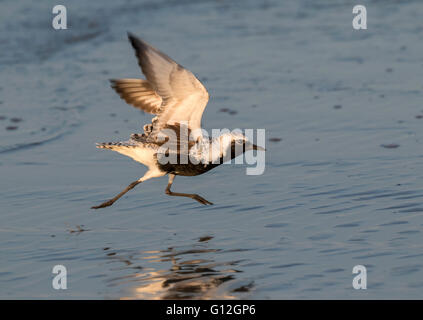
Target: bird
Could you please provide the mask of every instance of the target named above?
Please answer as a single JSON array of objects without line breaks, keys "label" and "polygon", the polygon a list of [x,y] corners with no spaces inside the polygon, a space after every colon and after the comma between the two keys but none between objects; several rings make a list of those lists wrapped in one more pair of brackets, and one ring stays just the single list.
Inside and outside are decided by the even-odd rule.
[{"label": "bird", "polygon": [[160,51],[143,40],[128,32],[128,39],[133,48],[140,67],[146,79],[110,79],[111,86],[125,102],[140,110],[156,115],[151,122],[143,127],[143,133],[133,133],[127,141],[96,143],[97,148],[112,150],[129,157],[149,168],[142,177],[132,182],[122,191],[114,197],[96,206],[90,208],[95,209],[104,208],[112,205],[125,194],[139,184],[151,179],[168,175],[168,182],[165,192],[168,196],[186,197],[195,200],[204,205],[214,204],[197,194],[182,193],[170,191],[176,176],[195,176],[205,173],[221,164],[238,156],[249,150],[265,151],[265,148],[256,145],[251,142],[240,132],[225,132],[216,137],[209,137],[201,127],[202,114],[209,100],[208,91],[192,72],[182,66]]}]

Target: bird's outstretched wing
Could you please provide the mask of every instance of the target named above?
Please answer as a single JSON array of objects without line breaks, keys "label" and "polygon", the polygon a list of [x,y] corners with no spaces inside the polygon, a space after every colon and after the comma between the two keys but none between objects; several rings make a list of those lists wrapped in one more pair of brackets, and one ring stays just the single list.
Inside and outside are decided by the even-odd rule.
[{"label": "bird's outstretched wing", "polygon": [[162,99],[154,90],[151,86],[148,81],[140,79],[112,79],[110,80],[112,88],[120,95],[120,97],[124,100],[129,104],[146,112],[154,114],[158,114],[159,111],[162,104]]},{"label": "bird's outstretched wing", "polygon": [[194,131],[201,128],[201,118],[209,98],[208,92],[199,80],[188,70],[184,68],[169,57],[140,39],[129,33],[128,37],[133,47],[140,66],[146,78],[137,84],[130,79],[114,80],[113,84],[116,90],[125,101],[143,110],[157,115],[151,126],[147,126],[148,130],[149,138],[154,138],[164,128],[185,122],[188,126],[190,130]]}]

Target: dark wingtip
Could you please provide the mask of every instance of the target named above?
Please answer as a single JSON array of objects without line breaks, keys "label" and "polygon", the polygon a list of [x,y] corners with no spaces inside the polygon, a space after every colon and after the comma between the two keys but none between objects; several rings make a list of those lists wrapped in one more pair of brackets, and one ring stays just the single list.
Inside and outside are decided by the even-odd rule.
[{"label": "dark wingtip", "polygon": [[109,79],[110,85],[111,88],[115,90],[116,90],[117,84],[116,80],[114,79]]},{"label": "dark wingtip", "polygon": [[136,48],[138,43],[140,42],[138,38],[133,34],[131,32],[127,32],[128,38],[131,44],[134,48]]},{"label": "dark wingtip", "polygon": [[132,46],[137,53],[140,52],[147,50],[148,46],[144,41],[136,36],[129,32],[128,33],[128,38]]}]

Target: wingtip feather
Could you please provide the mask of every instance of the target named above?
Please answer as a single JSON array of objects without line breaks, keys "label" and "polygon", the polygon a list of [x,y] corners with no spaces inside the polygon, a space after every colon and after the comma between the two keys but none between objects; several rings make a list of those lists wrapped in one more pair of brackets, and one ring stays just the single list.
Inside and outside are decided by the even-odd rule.
[{"label": "wingtip feather", "polygon": [[127,31],[127,35],[129,39],[136,37],[129,31]]}]

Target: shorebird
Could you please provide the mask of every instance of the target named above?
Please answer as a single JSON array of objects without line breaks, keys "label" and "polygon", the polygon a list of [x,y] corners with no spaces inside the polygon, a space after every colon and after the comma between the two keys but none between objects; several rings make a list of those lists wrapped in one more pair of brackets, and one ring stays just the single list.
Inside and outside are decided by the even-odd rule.
[{"label": "shorebird", "polygon": [[[145,112],[156,115],[151,123],[144,126],[144,133],[131,135],[128,141],[101,143],[97,144],[97,148],[110,149],[127,156],[148,167],[148,171],[139,179],[134,181],[113,198],[97,206],[93,206],[92,209],[104,208],[111,205],[130,190],[139,184],[149,179],[169,175],[169,181],[164,193],[171,196],[189,197],[205,205],[213,204],[197,194],[179,193],[171,191],[171,187],[176,175],[187,176],[194,176],[202,174],[212,169],[226,161],[232,159],[249,150],[266,150],[249,141],[243,134],[231,132],[222,134],[214,139],[202,134],[201,125],[202,114],[209,100],[209,94],[201,82],[189,71],[166,55],[142,40],[128,32],[129,40],[133,48],[140,67],[146,79],[110,79],[111,86],[127,103]],[[167,140],[163,141],[163,132],[175,131],[176,140],[170,142],[169,135]],[[176,161],[160,161],[171,154],[177,154]],[[171,145],[164,154],[161,148],[167,143]],[[183,155],[187,155],[188,161],[181,161]]]}]

